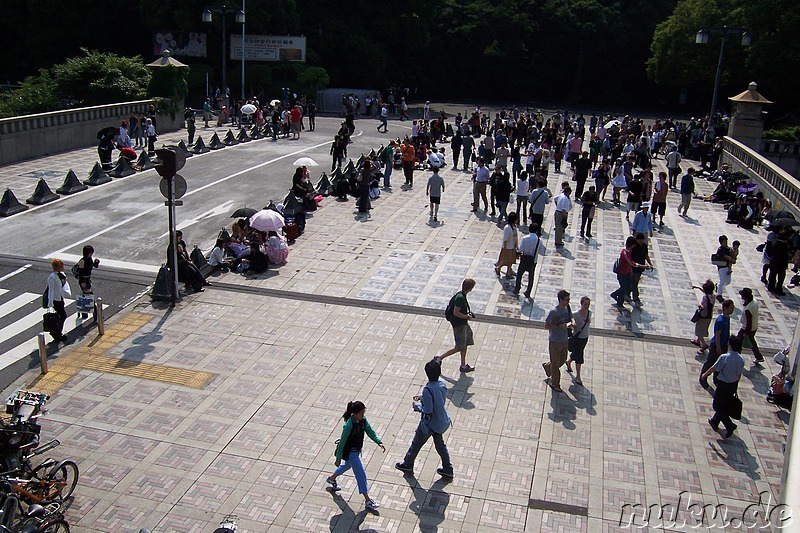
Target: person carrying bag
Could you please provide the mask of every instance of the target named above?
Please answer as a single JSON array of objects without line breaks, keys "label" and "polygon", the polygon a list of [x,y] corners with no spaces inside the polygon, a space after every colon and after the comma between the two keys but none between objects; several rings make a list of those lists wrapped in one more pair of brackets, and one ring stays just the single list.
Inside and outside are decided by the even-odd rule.
[{"label": "person carrying bag", "polygon": [[[71,297],[71,290],[64,269],[64,264],[61,259],[55,258],[51,262],[51,267],[53,271],[47,278],[47,289],[43,298],[43,307],[45,303],[48,310],[43,317],[43,330],[49,333],[56,342],[65,342],[69,339],[63,333],[63,326],[67,317],[64,297]],[[53,312],[48,311],[52,308]]]}]

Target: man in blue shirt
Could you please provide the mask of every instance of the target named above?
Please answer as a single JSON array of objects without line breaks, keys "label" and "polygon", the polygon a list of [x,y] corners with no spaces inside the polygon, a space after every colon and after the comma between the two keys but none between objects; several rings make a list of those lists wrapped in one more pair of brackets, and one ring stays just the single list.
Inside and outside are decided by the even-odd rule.
[{"label": "man in blue shirt", "polygon": [[738,401],[735,397],[744,366],[744,361],[741,355],[741,342],[738,337],[733,336],[729,342],[730,351],[719,357],[713,366],[704,372],[702,378],[707,379],[710,374],[716,372],[716,388],[712,405],[715,412],[714,416],[707,421],[714,430],[718,431],[721,422],[726,429],[725,439],[730,438],[737,427],[731,419],[731,409],[733,402]]},{"label": "man in blue shirt", "polygon": [[447,447],[444,441],[443,434],[451,424],[451,420],[445,408],[445,402],[447,391],[445,384],[440,378],[441,374],[441,363],[435,359],[428,362],[425,366],[425,372],[429,380],[423,390],[422,395],[414,397],[413,409],[422,415],[410,447],[403,460],[395,465],[397,469],[409,475],[413,475],[413,468],[414,462],[422,447],[430,437],[433,437],[435,449],[441,460],[443,466],[437,469],[437,473],[444,478],[453,479],[453,468]]},{"label": "man in blue shirt", "polygon": [[653,237],[654,222],[650,216],[649,210],[650,206],[650,202],[643,202],[641,205],[641,210],[637,211],[631,224],[631,234],[635,236],[638,234],[643,234],[645,238],[645,242],[647,242],[648,237]]},{"label": "man in blue shirt", "polygon": [[734,302],[729,299],[724,301],[722,308],[722,312],[715,321],[714,326],[714,333],[710,344],[708,356],[706,361],[703,365],[701,372],[700,383],[703,388],[708,389],[709,385],[707,379],[708,371],[716,362],[720,355],[725,353],[728,349],[728,345],[730,337],[730,317],[734,311],[735,307]]}]

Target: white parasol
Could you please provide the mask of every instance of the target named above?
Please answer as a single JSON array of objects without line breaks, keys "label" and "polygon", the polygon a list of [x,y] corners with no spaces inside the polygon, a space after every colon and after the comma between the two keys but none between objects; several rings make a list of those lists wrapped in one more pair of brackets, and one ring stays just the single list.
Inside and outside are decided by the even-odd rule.
[{"label": "white parasol", "polygon": [[276,211],[269,209],[264,209],[254,214],[249,220],[250,226],[255,229],[261,231],[280,231],[285,224],[285,222],[281,214]]},{"label": "white parasol", "polygon": [[257,111],[257,107],[255,105],[251,104],[246,104],[241,107],[241,112],[246,115],[250,115],[256,112]]},{"label": "white parasol", "polygon": [[293,164],[295,166],[300,166],[315,167],[319,165],[315,160],[309,157],[301,157],[296,160]]}]

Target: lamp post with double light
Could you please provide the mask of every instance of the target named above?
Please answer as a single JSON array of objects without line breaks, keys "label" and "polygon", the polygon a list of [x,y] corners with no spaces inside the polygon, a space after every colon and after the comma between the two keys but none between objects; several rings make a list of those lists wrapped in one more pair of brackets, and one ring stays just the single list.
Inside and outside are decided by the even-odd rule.
[{"label": "lamp post with double light", "polygon": [[[227,104],[227,68],[226,23],[227,15],[235,13],[235,17],[236,23],[242,24],[242,43],[244,49],[244,35],[245,13],[243,9],[230,8],[223,4],[222,6],[207,8],[202,12],[202,21],[208,23],[212,22],[213,18],[213,14],[221,15],[222,23],[222,91]],[[244,52],[242,58],[242,92],[244,95]]]},{"label": "lamp post with double light", "polygon": [[715,79],[711,109],[709,116],[709,122],[713,121],[716,110],[719,88],[726,45],[729,37],[737,37],[741,38],[741,45],[745,47],[751,45],[751,35],[747,29],[742,27],[726,26],[704,27],[697,32],[695,42],[697,44],[708,44],[710,34],[718,34],[722,37],[718,62]]}]

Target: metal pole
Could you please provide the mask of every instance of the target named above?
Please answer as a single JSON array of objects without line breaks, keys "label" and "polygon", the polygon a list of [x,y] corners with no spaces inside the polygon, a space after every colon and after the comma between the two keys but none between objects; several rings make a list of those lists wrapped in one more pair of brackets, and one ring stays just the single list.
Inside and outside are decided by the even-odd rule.
[{"label": "metal pole", "polygon": [[40,357],[41,373],[43,375],[48,373],[47,349],[45,339],[45,333],[41,332],[37,334],[38,344],[38,348]]},{"label": "metal pole", "polygon": [[[245,98],[245,21],[242,24],[242,42],[241,55],[242,53],[241,62],[241,83],[242,87],[241,92],[241,97],[244,102]],[[242,0],[242,12],[245,13],[245,0]]]},{"label": "metal pole", "polygon": [[103,305],[102,302],[102,298],[96,298],[95,302],[96,310],[96,318],[98,330],[98,335],[103,336],[105,332],[104,315]]},{"label": "metal pole", "polygon": [[223,76],[222,85],[222,94],[223,100],[226,106],[230,105],[227,99],[227,88],[226,65],[227,60],[226,53],[227,55],[226,46],[226,21],[227,9],[223,4],[221,11],[222,11],[222,78]]},{"label": "metal pole", "polygon": [[713,122],[713,118],[716,111],[717,101],[720,82],[724,57],[725,48],[728,34],[726,26],[722,30],[722,41],[720,49],[720,53],[716,72],[711,111],[709,117],[709,126]]},{"label": "metal pole", "polygon": [[178,276],[177,245],[175,239],[175,234],[176,230],[175,223],[176,218],[174,196],[175,195],[174,176],[168,178],[169,186],[169,196],[167,200],[168,204],[169,222],[169,237],[172,244],[172,255],[168,258],[171,262],[172,280],[171,302],[174,307],[178,296],[179,286]]}]

